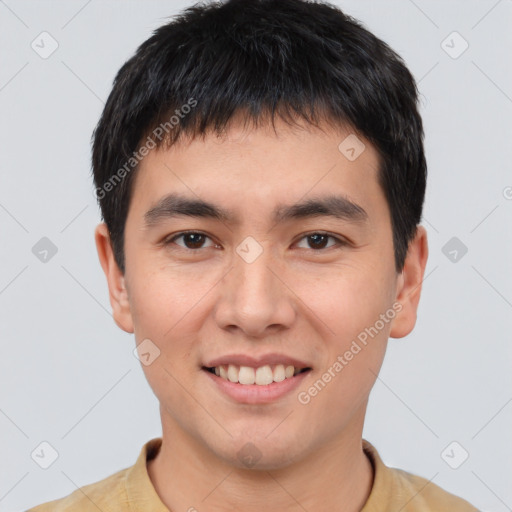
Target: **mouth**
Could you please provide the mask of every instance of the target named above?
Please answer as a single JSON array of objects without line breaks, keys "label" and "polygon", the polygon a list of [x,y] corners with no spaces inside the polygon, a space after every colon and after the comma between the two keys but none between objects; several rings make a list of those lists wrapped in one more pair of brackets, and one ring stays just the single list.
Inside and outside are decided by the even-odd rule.
[{"label": "mouth", "polygon": [[260,386],[268,386],[274,383],[279,383],[293,378],[300,374],[306,373],[312,370],[310,367],[297,367],[292,365],[280,364],[269,364],[258,367],[244,366],[233,364],[224,364],[214,367],[209,367],[203,366],[202,369],[226,381],[244,386],[249,386],[253,385]]}]

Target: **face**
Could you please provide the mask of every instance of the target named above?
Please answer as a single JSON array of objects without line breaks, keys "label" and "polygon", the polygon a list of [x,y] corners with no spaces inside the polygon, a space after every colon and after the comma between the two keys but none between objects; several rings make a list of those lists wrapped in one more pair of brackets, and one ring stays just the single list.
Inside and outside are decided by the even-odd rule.
[{"label": "face", "polygon": [[152,150],[138,169],[125,229],[125,275],[119,273],[101,225],[96,235],[101,262],[107,274],[115,321],[126,331],[135,333],[136,343],[149,348],[144,372],[161,405],[163,430],[173,431],[211,457],[239,467],[247,463],[246,455],[258,458],[258,468],[278,468],[331,448],[348,432],[360,437],[368,397],[382,363],[389,335],[399,338],[412,330],[426,256],[424,233],[412,244],[403,273],[395,272],[390,211],[377,180],[378,154],[368,141],[359,137],[366,147],[356,159],[348,159],[337,147],[352,132],[340,129],[291,128],[278,121],[276,134],[270,127],[244,129],[234,124],[223,138],[214,135],[182,142],[168,149]]}]

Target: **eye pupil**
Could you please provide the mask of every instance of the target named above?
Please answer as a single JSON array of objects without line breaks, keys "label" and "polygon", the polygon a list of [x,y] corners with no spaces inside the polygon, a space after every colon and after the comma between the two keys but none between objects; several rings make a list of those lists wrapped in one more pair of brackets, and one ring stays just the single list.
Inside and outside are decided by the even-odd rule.
[{"label": "eye pupil", "polygon": [[[184,241],[188,248],[200,248],[203,242],[204,235],[203,235],[199,233],[188,233],[183,235]],[[189,247],[189,240],[193,246],[194,247]]]},{"label": "eye pupil", "polygon": [[[328,236],[327,235],[319,234],[314,234],[307,237],[311,240],[309,241],[314,240],[312,244],[314,248],[321,248],[325,247],[325,243],[328,238]],[[318,242],[321,238],[320,244],[318,244]]]}]

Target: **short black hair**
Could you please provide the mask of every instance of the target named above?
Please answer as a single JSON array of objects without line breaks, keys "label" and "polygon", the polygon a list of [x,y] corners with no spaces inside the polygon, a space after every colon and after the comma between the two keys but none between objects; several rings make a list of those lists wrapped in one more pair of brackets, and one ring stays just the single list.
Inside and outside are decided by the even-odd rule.
[{"label": "short black hair", "polygon": [[414,237],[421,218],[425,192],[427,170],[423,146],[423,125],[418,109],[418,92],[415,80],[403,61],[389,46],[332,3],[303,0],[229,0],[224,2],[196,3],[156,30],[120,69],[92,138],[92,162],[95,187],[103,219],[108,227],[115,259],[121,271],[125,272],[124,233],[134,178],[139,162],[150,148],[175,144],[183,134],[193,138],[211,131],[221,134],[236,114],[258,126],[278,116],[291,124],[301,119],[315,126],[321,121],[350,128],[373,144],[379,155],[379,181],[390,209],[396,272],[402,270],[409,243]]}]

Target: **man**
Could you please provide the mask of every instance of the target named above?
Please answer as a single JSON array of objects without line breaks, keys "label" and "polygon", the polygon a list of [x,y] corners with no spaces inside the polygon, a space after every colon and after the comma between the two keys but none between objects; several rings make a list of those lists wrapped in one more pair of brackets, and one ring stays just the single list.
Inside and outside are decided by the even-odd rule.
[{"label": "man", "polygon": [[420,477],[384,465],[374,445],[361,438],[368,398],[384,359],[388,337],[405,337],[414,327],[428,251],[425,229],[420,224],[426,179],[422,121],[418,113],[416,83],[401,59],[384,43],[332,5],[297,0],[234,0],[191,7],[144,42],[119,72],[94,135],[93,154],[94,180],[103,218],[95,233],[100,262],[107,278],[114,319],[120,328],[134,335],[146,377],[160,403],[163,436],[145,444],[135,465],[59,500],[31,509],[35,511],[292,511],[476,511],[470,504]]}]

